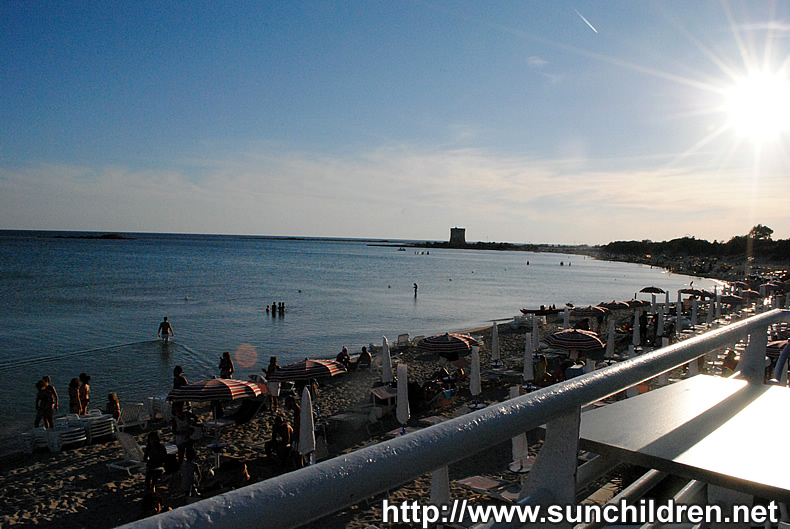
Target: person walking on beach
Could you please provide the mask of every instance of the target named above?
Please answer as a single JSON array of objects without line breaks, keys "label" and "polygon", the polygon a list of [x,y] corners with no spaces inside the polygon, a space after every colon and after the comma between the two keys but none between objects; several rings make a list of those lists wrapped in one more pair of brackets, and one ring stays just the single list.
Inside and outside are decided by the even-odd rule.
[{"label": "person walking on beach", "polygon": [[277,412],[280,389],[280,382],[270,380],[271,377],[280,367],[276,356],[272,356],[268,366],[266,369],[268,396],[270,407],[272,412]]},{"label": "person walking on beach", "polygon": [[70,382],[68,391],[69,395],[69,413],[76,414],[80,414],[82,408],[80,400],[79,390],[80,386],[80,382],[79,378],[74,377]]},{"label": "person walking on beach", "polygon": [[36,416],[34,424],[34,427],[38,428],[42,420],[44,428],[51,428],[53,425],[53,410],[55,406],[55,402],[52,397],[52,393],[48,389],[48,382],[42,379],[35,384],[37,389],[36,402]]},{"label": "person walking on beach", "polygon": [[220,378],[230,379],[235,370],[233,362],[229,352],[224,352],[221,357],[219,365],[220,373]]},{"label": "person walking on beach", "polygon": [[91,377],[85,373],[81,373],[79,377],[81,384],[79,390],[81,410],[80,415],[87,415],[87,409],[89,405],[90,397],[90,388],[89,384]]},{"label": "person walking on beach", "polygon": [[159,326],[158,332],[158,336],[167,344],[169,340],[169,336],[174,334],[171,324],[168,322],[168,318],[165,316]]}]

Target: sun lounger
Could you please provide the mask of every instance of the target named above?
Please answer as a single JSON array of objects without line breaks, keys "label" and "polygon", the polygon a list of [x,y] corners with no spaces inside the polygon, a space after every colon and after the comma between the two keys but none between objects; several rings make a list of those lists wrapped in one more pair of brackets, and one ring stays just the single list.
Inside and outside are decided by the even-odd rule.
[{"label": "sun lounger", "polygon": [[135,426],[139,426],[144,429],[147,425],[147,420],[142,417],[144,406],[141,402],[134,404],[128,405],[122,408],[118,422],[118,430],[123,431],[127,428]]},{"label": "sun lounger", "polygon": [[116,437],[120,445],[123,452],[123,458],[118,461],[107,463],[108,468],[112,469],[125,470],[130,476],[133,470],[137,470],[146,466],[143,449],[130,434],[122,432],[118,432]]}]

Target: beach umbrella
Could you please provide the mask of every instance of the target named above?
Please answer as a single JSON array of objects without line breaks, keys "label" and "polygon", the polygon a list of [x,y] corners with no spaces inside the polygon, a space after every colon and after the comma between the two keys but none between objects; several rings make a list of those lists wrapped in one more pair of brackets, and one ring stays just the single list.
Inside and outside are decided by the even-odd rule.
[{"label": "beach umbrella", "polygon": [[593,351],[604,347],[603,343],[595,332],[578,329],[568,329],[553,333],[547,337],[546,342],[550,346],[562,349],[581,351]]},{"label": "beach umbrella", "polygon": [[402,434],[406,433],[405,428],[410,416],[410,412],[408,396],[408,369],[406,364],[402,363],[397,366],[397,390],[396,413],[396,418],[402,426]]},{"label": "beach umbrella", "polygon": [[665,290],[662,289],[658,287],[653,286],[649,286],[641,289],[640,292],[642,293],[661,294],[665,294]]},{"label": "beach umbrella", "polygon": [[470,408],[475,409],[483,407],[478,401],[478,396],[482,393],[479,351],[473,351],[471,357],[470,378],[469,387],[471,395],[474,397],[474,404],[469,406]]},{"label": "beach umbrella", "polygon": [[472,347],[478,345],[477,340],[467,334],[453,333],[445,333],[424,338],[418,342],[418,350],[431,353],[437,354],[449,360],[457,360],[459,356],[467,354],[471,351]]},{"label": "beach umbrella", "polygon": [[634,298],[636,299],[632,299],[625,302],[630,308],[638,308],[645,307],[651,304],[651,303],[645,300],[638,299]]},{"label": "beach umbrella", "polygon": [[614,358],[615,334],[615,323],[614,319],[610,319],[608,323],[608,338],[606,343],[606,347],[605,358]]},{"label": "beach umbrella", "polygon": [[705,296],[706,296],[706,291],[698,289],[692,288],[683,288],[678,290],[678,292],[682,294],[686,294],[699,297],[701,298]]},{"label": "beach umbrella", "polygon": [[742,304],[744,302],[744,298],[740,296],[731,294],[727,295],[722,295],[719,299],[719,303],[727,304],[732,305]]},{"label": "beach umbrella", "polygon": [[749,287],[748,283],[744,281],[736,281],[731,283],[730,282],[730,286],[737,288],[744,289],[748,289]]},{"label": "beach umbrella", "polygon": [[315,431],[313,413],[313,409],[309,387],[304,387],[301,402],[300,427],[298,445],[299,454],[303,456],[308,456],[309,465],[313,463],[314,452],[316,448]]},{"label": "beach umbrella", "polygon": [[619,301],[614,301],[609,302],[600,302],[597,306],[605,308],[611,310],[611,311],[616,310],[620,310],[629,309],[630,307],[627,302]]},{"label": "beach umbrella", "polygon": [[492,327],[492,340],[491,353],[492,365],[500,366],[502,363],[500,360],[500,346],[499,341],[498,328],[496,322],[493,322]]},{"label": "beach umbrella", "polygon": [[385,384],[389,383],[393,381],[393,376],[391,359],[390,354],[388,340],[384,335],[382,346],[382,382]]},{"label": "beach umbrella", "polygon": [[610,310],[604,307],[600,306],[588,306],[586,307],[576,307],[570,310],[572,315],[578,317],[601,317],[605,316],[610,313]]},{"label": "beach umbrella", "polygon": [[532,347],[532,338],[531,333],[526,333],[525,342],[524,358],[523,379],[525,382],[534,380],[534,371]]},{"label": "beach umbrella", "polygon": [[756,291],[749,289],[745,289],[741,291],[740,290],[739,294],[742,298],[747,299],[751,299],[761,297],[760,293]]},{"label": "beach umbrella", "polygon": [[346,373],[347,371],[343,365],[333,360],[306,359],[285,366],[277,370],[268,379],[272,381],[304,381],[316,378],[330,377]]},{"label": "beach umbrella", "polygon": [[177,401],[205,402],[212,401],[224,401],[248,398],[253,398],[261,395],[261,391],[256,383],[232,379],[215,378],[211,378],[188,384],[172,390],[171,390],[166,400]]}]

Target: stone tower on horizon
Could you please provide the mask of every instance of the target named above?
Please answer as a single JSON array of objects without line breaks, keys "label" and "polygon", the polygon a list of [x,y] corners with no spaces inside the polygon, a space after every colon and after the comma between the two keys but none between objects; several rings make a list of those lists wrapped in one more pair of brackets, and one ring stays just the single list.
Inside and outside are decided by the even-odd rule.
[{"label": "stone tower on horizon", "polygon": [[466,247],[465,234],[465,228],[454,227],[450,229],[450,235],[449,246],[454,247]]}]

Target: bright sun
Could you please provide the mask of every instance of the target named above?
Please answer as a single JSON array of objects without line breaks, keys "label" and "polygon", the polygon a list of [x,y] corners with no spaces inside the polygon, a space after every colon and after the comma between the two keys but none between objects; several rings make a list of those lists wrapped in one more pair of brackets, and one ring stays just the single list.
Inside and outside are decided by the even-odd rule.
[{"label": "bright sun", "polygon": [[767,73],[755,73],[745,78],[728,90],[726,108],[729,115],[729,125],[740,134],[750,137],[757,141],[768,140],[776,137],[784,131],[790,130],[790,80],[784,77]]}]

